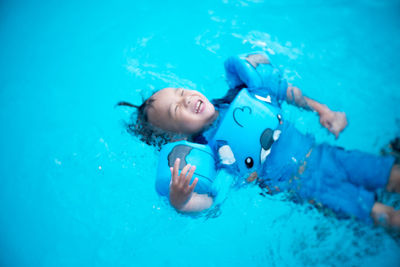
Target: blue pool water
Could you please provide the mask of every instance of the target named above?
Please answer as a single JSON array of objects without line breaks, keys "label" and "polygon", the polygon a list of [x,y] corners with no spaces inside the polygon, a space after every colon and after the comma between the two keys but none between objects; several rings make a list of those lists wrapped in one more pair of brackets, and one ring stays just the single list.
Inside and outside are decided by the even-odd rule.
[{"label": "blue pool water", "polygon": [[[115,1],[111,4],[100,1],[3,1],[0,5],[0,266],[397,266],[400,261],[400,241],[384,230],[350,220],[338,220],[312,209],[285,201],[283,196],[263,197],[256,186],[230,191],[218,214],[213,218],[190,218],[177,214],[155,194],[154,181],[158,152],[126,133],[122,123],[130,118],[130,110],[113,108],[116,102],[123,100],[139,103],[153,91],[168,86],[183,86],[199,90],[211,98],[222,96],[227,88],[224,77],[223,62],[228,56],[249,51],[263,50],[270,54],[273,61],[283,69],[288,80],[302,88],[305,94],[327,104],[333,109],[346,111],[349,122],[348,128],[337,141],[319,126],[316,115],[289,107],[285,115],[294,120],[301,130],[315,133],[317,139],[352,149],[359,149],[377,154],[389,140],[400,133],[399,53],[400,49],[400,0],[310,1],[276,0],[270,1],[254,0],[156,1]],[[385,200],[400,208],[399,196],[385,196]]]}]

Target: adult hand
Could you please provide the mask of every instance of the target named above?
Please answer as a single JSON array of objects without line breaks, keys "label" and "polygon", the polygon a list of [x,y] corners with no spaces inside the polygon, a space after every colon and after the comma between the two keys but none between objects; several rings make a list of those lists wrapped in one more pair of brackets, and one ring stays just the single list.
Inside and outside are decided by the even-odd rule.
[{"label": "adult hand", "polygon": [[325,112],[320,114],[320,123],[332,133],[335,135],[336,139],[337,139],[339,135],[344,129],[347,125],[347,121],[346,114],[343,112],[336,112],[329,110]]},{"label": "adult hand", "polygon": [[192,184],[189,185],[192,177],[196,168],[196,167],[189,164],[184,167],[179,175],[179,168],[180,160],[178,157],[175,162],[173,167],[170,168],[171,172],[171,177],[170,190],[169,197],[171,205],[178,209],[178,210],[184,206],[190,198],[196,185],[198,181],[198,178],[195,178]]}]

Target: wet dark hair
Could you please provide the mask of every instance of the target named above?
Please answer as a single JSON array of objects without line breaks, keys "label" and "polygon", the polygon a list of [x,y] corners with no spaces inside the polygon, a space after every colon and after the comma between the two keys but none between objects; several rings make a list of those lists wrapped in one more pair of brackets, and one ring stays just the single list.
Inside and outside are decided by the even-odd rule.
[{"label": "wet dark hair", "polygon": [[148,111],[152,106],[153,101],[154,103],[154,98],[151,96],[146,100],[139,106],[123,101],[117,103],[116,106],[126,106],[136,108],[136,112],[133,112],[129,122],[125,122],[125,125],[129,134],[139,137],[141,141],[145,142],[146,144],[160,148],[162,145],[167,143],[171,141],[171,134],[151,124],[148,120]]},{"label": "wet dark hair", "polygon": [[222,98],[214,99],[211,101],[213,105],[217,108],[218,108],[224,105],[225,104],[231,104],[231,103],[237,95],[239,92],[241,90],[247,86],[245,84],[241,84],[237,86],[228,90],[228,92]]}]

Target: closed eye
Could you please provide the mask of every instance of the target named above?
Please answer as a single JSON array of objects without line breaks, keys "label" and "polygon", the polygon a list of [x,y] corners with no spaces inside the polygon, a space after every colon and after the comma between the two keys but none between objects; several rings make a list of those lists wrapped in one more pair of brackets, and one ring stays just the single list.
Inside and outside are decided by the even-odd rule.
[{"label": "closed eye", "polygon": [[[175,106],[175,111],[174,109],[175,115],[178,109],[179,105],[179,104]],[[184,89],[181,89],[181,97],[183,97],[184,93]],[[177,91],[178,93],[178,90]]]}]

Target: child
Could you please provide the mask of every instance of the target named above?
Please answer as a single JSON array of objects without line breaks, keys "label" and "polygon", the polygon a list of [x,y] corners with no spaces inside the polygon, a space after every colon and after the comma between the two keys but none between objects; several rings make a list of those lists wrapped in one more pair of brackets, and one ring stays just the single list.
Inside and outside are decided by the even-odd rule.
[{"label": "child", "polygon": [[[225,97],[211,102],[199,92],[182,88],[165,88],[155,93],[139,107],[131,105],[139,109],[136,123],[129,126],[129,131],[141,136],[142,140],[149,144],[158,145],[180,139],[201,143],[213,142],[213,148],[223,162],[221,148],[226,152],[224,144],[216,146],[214,140],[222,131],[225,115],[231,112],[229,108],[237,97],[244,90],[258,99],[270,103],[273,116],[277,116],[279,121],[277,130],[264,131],[262,139],[267,135],[267,149],[262,156],[262,172],[248,174],[246,181],[250,182],[256,180],[271,192],[285,190],[289,190],[301,198],[316,204],[321,204],[332,209],[338,213],[353,216],[366,221],[373,219],[376,224],[400,229],[400,211],[396,211],[391,207],[375,201],[375,191],[381,187],[391,192],[400,192],[400,166],[394,163],[394,156],[380,157],[356,151],[348,151],[325,144],[317,145],[311,136],[302,134],[282,118],[279,113],[281,102],[285,101],[298,107],[317,112],[320,118],[320,123],[338,138],[348,123],[344,113],[330,110],[327,106],[304,96],[298,88],[289,84],[282,78],[280,73],[270,62],[267,56],[261,52],[229,58],[224,64],[230,89]],[[171,181],[169,189],[169,198],[171,205],[181,212],[198,212],[209,208],[213,203],[213,197],[207,194],[199,194],[193,191],[199,179],[196,179],[189,185],[196,167],[187,165],[179,172],[180,162],[178,158],[171,170]],[[232,171],[241,169],[231,162],[225,166]],[[251,112],[238,107],[232,112]],[[253,165],[253,159],[246,158],[245,164]],[[233,119],[241,127],[242,122]],[[121,101],[120,105],[130,105]]]}]

